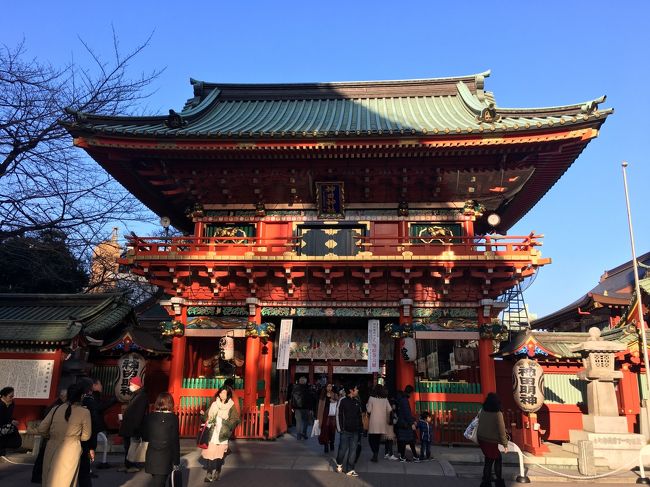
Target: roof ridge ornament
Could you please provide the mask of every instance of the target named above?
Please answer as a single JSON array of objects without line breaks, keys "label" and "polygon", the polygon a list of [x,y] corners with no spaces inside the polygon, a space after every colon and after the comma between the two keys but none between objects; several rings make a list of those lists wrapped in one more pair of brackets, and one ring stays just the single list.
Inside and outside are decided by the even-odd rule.
[{"label": "roof ridge ornament", "polygon": [[176,112],[172,109],[170,109],[169,114],[165,122],[166,126],[172,129],[177,129],[187,124],[187,123],[180,114]]},{"label": "roof ridge ornament", "polygon": [[598,105],[606,100],[606,94],[596,99],[587,102],[581,106],[581,112],[590,115],[598,112]]},{"label": "roof ridge ornament", "polygon": [[497,121],[501,118],[497,113],[496,107],[494,103],[490,102],[487,107],[483,108],[477,118],[479,122],[492,123]]}]

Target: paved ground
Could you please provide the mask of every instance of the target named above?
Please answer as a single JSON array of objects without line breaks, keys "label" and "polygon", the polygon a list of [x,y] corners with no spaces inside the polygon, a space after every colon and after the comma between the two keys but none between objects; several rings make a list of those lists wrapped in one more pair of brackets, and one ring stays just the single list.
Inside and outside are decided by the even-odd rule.
[{"label": "paved ground", "polygon": [[[233,453],[227,459],[221,479],[217,485],[240,485],[247,486],[266,485],[331,487],[354,486],[405,487],[404,483],[408,481],[408,487],[431,486],[442,482],[446,487],[479,486],[482,467],[476,460],[482,458],[476,448],[466,447],[451,448],[434,447],[435,460],[418,464],[414,463],[403,463],[381,459],[378,463],[369,462],[370,452],[366,442],[356,469],[360,476],[352,478],[333,472],[332,454],[325,454],[315,440],[299,441],[289,435],[272,442],[237,441],[232,444]],[[0,485],[27,487],[30,483],[32,456],[28,454],[9,454],[8,461],[0,460]],[[126,474],[115,471],[122,458],[119,454],[111,454],[107,460],[114,467],[104,470],[96,470],[99,476],[93,483],[93,487],[113,487],[118,486],[141,487],[147,484],[149,476],[143,472],[136,474]],[[183,440],[184,485],[199,487],[203,485],[204,472],[201,467],[199,452],[195,449],[192,441]],[[546,473],[538,467],[532,465],[526,468],[533,485],[567,485],[565,478]],[[631,471],[623,474],[598,480],[599,485],[619,485],[623,483],[634,483],[638,476]],[[513,481],[518,472],[516,455],[508,454],[504,472],[508,485],[520,485]],[[566,468],[565,473],[577,476],[576,471]],[[579,482],[593,485],[593,480]]]}]

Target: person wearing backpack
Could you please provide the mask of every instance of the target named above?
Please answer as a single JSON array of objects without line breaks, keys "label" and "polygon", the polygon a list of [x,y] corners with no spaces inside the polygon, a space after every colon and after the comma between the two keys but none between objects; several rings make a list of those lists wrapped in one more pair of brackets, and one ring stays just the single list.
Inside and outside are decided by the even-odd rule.
[{"label": "person wearing backpack", "polygon": [[291,398],[292,408],[294,411],[296,422],[296,438],[299,440],[308,438],[307,433],[309,422],[309,416],[312,405],[311,402],[311,393],[307,384],[307,378],[303,376],[299,378],[298,382],[293,388]]}]

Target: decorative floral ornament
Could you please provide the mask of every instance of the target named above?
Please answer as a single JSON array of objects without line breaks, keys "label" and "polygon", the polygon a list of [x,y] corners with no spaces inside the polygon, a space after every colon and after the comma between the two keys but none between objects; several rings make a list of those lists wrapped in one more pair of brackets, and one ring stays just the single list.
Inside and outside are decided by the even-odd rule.
[{"label": "decorative floral ornament", "polygon": [[481,217],[485,211],[485,206],[475,200],[467,200],[464,205],[463,212],[464,215],[472,216]]},{"label": "decorative floral ornament", "polygon": [[275,325],[272,323],[267,323],[269,322],[258,324],[249,322],[247,325],[245,335],[249,337],[268,339],[271,333],[275,332]]},{"label": "decorative floral ornament", "polygon": [[174,320],[172,321],[160,322],[161,336],[167,338],[180,337],[184,335],[184,325],[179,321]]},{"label": "decorative floral ornament", "polygon": [[203,206],[199,203],[195,203],[194,205],[186,210],[186,215],[191,218],[202,218],[204,215],[204,210]]},{"label": "decorative floral ornament", "polygon": [[385,332],[390,333],[391,337],[396,339],[400,338],[413,337],[413,328],[411,324],[407,323],[403,324],[395,323],[390,323],[385,326]]},{"label": "decorative floral ornament", "polygon": [[497,319],[493,319],[491,323],[487,323],[480,325],[479,329],[480,337],[483,338],[496,340],[501,341],[507,340],[508,336],[508,330],[507,326]]}]

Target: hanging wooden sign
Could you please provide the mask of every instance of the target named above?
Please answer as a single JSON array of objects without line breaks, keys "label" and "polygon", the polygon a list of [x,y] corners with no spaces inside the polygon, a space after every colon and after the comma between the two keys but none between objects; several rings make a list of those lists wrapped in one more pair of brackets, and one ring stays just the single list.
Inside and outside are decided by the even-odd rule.
[{"label": "hanging wooden sign", "polygon": [[525,412],[531,413],[539,410],[544,405],[544,373],[542,368],[536,361],[525,358],[520,360],[514,365],[512,374],[513,386],[513,394],[516,404]]}]

